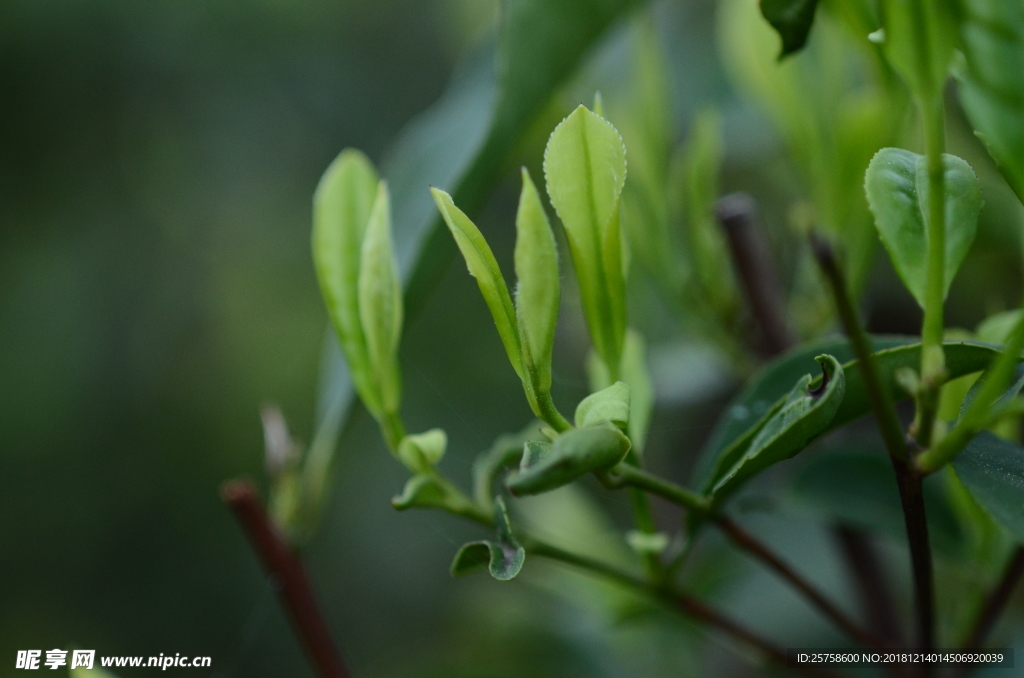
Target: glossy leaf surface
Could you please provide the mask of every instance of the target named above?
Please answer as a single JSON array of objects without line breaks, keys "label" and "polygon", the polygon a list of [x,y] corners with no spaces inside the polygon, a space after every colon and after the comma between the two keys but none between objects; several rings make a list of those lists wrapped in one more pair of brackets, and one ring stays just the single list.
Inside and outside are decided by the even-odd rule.
[{"label": "glossy leaf surface", "polygon": [[[878,232],[901,279],[920,305],[924,306],[927,271],[927,227],[929,211],[927,162],[925,157],[903,149],[885,148],[878,152],[869,164],[865,179],[865,189]],[[979,182],[970,166],[959,157],[944,154],[946,202],[945,225],[945,265],[944,296],[974,240],[978,217],[983,203]]]},{"label": "glossy leaf surface", "polygon": [[974,498],[999,522],[1014,534],[1017,539],[1024,542],[1024,449],[1018,445],[1000,438],[984,430],[970,441],[953,461],[953,466],[958,476]]}]

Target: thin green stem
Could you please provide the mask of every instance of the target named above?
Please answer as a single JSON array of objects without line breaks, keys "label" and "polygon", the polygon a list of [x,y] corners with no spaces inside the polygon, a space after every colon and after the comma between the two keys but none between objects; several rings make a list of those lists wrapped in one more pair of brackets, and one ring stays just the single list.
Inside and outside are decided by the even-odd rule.
[{"label": "thin green stem", "polygon": [[620,487],[629,486],[644,490],[690,510],[706,515],[711,510],[711,505],[707,498],[644,470],[627,464],[619,464],[608,477],[612,487]]},{"label": "thin green stem", "polygon": [[942,95],[940,90],[931,101],[919,100],[925,136],[926,160],[928,183],[927,268],[925,303],[922,330],[922,346],[921,367],[922,391],[918,399],[917,429],[916,433],[918,444],[925,448],[930,445],[939,399],[939,391],[946,378],[945,362],[942,346],[944,327],[944,308],[946,264],[945,192],[944,147],[944,116]]},{"label": "thin green stem", "polygon": [[396,453],[401,442],[406,437],[406,431],[400,416],[397,412],[384,412],[379,424],[386,442],[391,450]]},{"label": "thin green stem", "polygon": [[560,433],[568,430],[572,428],[572,424],[561,414],[554,403],[550,391],[538,392],[536,400],[537,410],[535,414],[548,424],[555,430]]}]

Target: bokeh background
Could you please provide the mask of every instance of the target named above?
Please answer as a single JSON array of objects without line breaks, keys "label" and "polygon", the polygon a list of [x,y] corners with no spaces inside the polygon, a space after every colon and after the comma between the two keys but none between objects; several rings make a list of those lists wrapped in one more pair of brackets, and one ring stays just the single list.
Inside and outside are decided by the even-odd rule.
[{"label": "bokeh background", "polygon": [[[400,130],[439,97],[460,61],[489,42],[498,7],[495,0],[213,0],[201,3],[113,0],[5,0],[0,9],[0,675],[10,675],[18,648],[94,648],[102,655],[209,654],[218,678],[312,675],[262,572],[216,491],[223,480],[242,474],[263,479],[260,404],[279,403],[297,438],[311,438],[326,320],[309,255],[310,201],[319,176],[342,147],[357,146],[382,163]],[[708,647],[723,676],[751,673],[686,623],[618,613],[585,601],[609,594],[545,566],[514,584],[448,578],[447,566],[458,545],[479,533],[443,515],[393,512],[387,500],[403,486],[404,471],[388,457],[369,416],[358,410],[342,439],[329,508],[308,554],[313,579],[356,677],[654,676],[692,673],[694,648]],[[460,264],[450,267],[421,314],[411,319],[403,349],[406,417],[413,431],[442,425],[451,437],[447,473],[466,480],[473,454],[488,447],[495,434],[520,429],[530,415],[473,283]],[[781,229],[801,186],[769,121],[730,86],[715,46],[715,5],[709,0],[656,3],[658,34],[670,63],[672,128],[682,138],[699,106],[713,102],[724,113],[726,150],[723,186],[754,191],[770,228]],[[954,116],[950,147],[980,168],[988,202],[977,242],[950,301],[950,323],[972,329],[984,316],[1020,301],[1020,216],[978,145]],[[660,398],[650,442],[652,465],[681,477],[735,383],[705,355],[666,339],[657,350]],[[712,591],[760,590],[733,605],[766,629],[783,622],[811,640],[822,640],[815,618],[765,578],[742,578],[750,564],[727,556],[703,576]],[[626,22],[619,23],[598,44],[577,80],[560,95],[568,103],[627,80]],[[869,284],[873,329],[914,332],[917,310],[879,255]],[[569,293],[558,345],[556,397],[571,403],[585,392],[585,335]],[[510,260],[517,183],[511,171],[478,220],[503,262]],[[841,593],[840,574],[823,535],[818,550],[802,558]],[[622,500],[596,492],[614,522],[623,518]],[[582,512],[574,527],[590,526],[589,499],[566,499]],[[771,534],[807,545],[791,522]],[[676,516],[659,505],[660,519],[668,525]]]}]

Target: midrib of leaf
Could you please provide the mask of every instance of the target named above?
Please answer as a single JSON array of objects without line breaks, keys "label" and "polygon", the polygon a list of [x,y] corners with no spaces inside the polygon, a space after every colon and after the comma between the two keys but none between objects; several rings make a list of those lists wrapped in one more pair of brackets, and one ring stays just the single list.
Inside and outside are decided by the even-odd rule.
[{"label": "midrib of leaf", "polygon": [[[603,345],[602,358],[607,359],[612,346],[607,344],[610,338],[606,336],[606,329],[612,320],[606,316],[609,310],[610,300],[607,293],[607,283],[603,264],[604,260],[602,243],[601,226],[598,222],[598,213],[594,191],[595,177],[595,170],[592,161],[588,143],[587,128],[588,120],[586,116],[581,116],[581,138],[586,174],[586,186],[588,202],[590,206],[590,217],[591,253],[596,264],[596,291],[599,297],[595,312],[599,317],[595,319],[598,325],[596,334],[601,336],[599,342]],[[617,373],[617,366],[608,365],[613,373]]]}]

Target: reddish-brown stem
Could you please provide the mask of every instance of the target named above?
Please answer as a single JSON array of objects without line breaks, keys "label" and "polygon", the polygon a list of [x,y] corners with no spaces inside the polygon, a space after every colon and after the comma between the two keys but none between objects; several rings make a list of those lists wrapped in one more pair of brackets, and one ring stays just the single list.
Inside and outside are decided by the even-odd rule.
[{"label": "reddish-brown stem", "polygon": [[[707,624],[760,651],[772,662],[781,666],[788,666],[787,656],[785,651],[742,626],[696,599],[687,595],[679,594],[674,597],[674,602],[679,609],[690,616]],[[830,678],[835,675],[810,666],[791,666],[793,670],[802,674],[816,678]]]},{"label": "reddish-brown stem", "polygon": [[884,648],[886,644],[865,631],[802,576],[793,569],[766,546],[744,530],[735,522],[724,516],[718,516],[714,518],[718,525],[733,542],[769,566],[799,591],[823,613],[853,638],[868,647],[877,648]]},{"label": "reddish-brown stem", "polygon": [[304,567],[284,538],[273,525],[263,507],[258,490],[249,480],[242,479],[225,482],[220,495],[233,512],[274,584],[280,600],[290,616],[297,634],[305,647],[311,661],[321,678],[348,678],[348,673],[331,637],[327,624],[318,607]]}]

